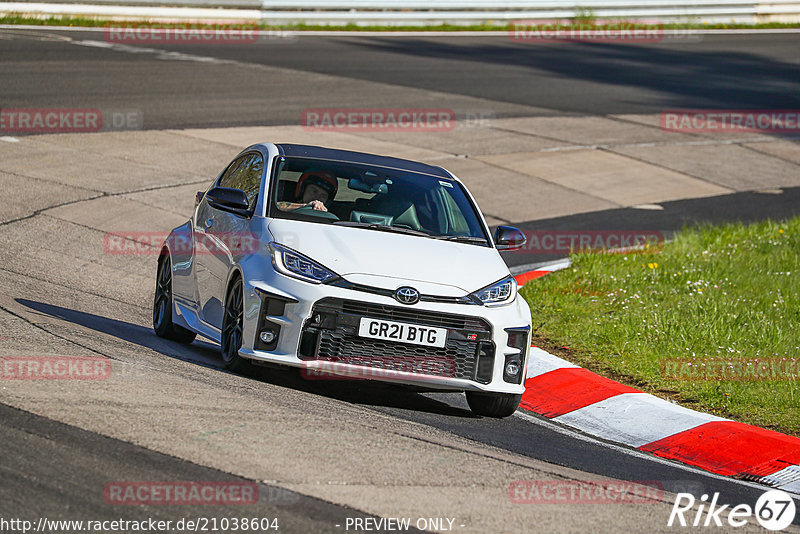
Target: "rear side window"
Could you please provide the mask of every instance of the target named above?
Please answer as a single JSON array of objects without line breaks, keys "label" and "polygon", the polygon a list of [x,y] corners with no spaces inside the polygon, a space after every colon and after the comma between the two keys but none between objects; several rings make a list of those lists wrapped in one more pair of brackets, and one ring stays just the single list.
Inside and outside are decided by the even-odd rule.
[{"label": "rear side window", "polygon": [[217,185],[221,187],[239,189],[245,192],[248,200],[249,208],[252,212],[257,202],[264,168],[264,160],[260,153],[248,153],[237,159],[231,164],[220,179]]}]

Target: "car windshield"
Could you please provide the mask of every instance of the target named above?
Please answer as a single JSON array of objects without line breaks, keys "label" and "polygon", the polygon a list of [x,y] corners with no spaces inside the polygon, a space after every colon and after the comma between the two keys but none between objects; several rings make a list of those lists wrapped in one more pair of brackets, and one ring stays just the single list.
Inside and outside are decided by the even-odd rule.
[{"label": "car windshield", "polygon": [[269,215],[276,218],[291,219],[364,228],[368,230],[394,232],[478,244],[489,244],[476,209],[461,184],[454,180],[392,168],[301,158],[281,157],[276,160]]}]

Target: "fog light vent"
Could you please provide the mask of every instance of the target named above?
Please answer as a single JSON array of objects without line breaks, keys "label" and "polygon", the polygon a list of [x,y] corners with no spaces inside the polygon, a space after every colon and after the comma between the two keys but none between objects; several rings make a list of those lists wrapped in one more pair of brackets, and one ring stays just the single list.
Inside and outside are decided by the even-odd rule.
[{"label": "fog light vent", "polygon": [[267,344],[269,344],[273,342],[275,338],[275,335],[273,331],[269,330],[266,330],[261,332],[259,338],[260,336],[261,341]]},{"label": "fog light vent", "polygon": [[519,361],[515,360],[511,360],[506,363],[505,369],[505,373],[507,377],[512,378],[516,378],[521,370],[521,366]]},{"label": "fog light vent", "polygon": [[503,380],[508,383],[521,384],[524,373],[524,366],[527,359],[529,344],[530,328],[526,326],[521,328],[510,328],[505,330],[508,335],[507,346],[519,350],[518,354],[505,355],[504,370]]}]

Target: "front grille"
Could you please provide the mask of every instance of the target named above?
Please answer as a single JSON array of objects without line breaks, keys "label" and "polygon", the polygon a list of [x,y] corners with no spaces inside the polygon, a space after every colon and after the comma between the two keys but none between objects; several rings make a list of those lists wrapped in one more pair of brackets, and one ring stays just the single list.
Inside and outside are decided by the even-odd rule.
[{"label": "front grille", "polygon": [[[403,371],[419,374],[487,382],[491,380],[491,374],[487,377],[485,372],[478,372],[481,356],[494,358],[494,347],[491,341],[491,327],[487,322],[479,318],[368,303],[339,299],[327,298],[319,301],[314,307],[310,318],[305,324],[299,352],[301,358],[343,363],[376,369]],[[357,333],[359,321],[363,317],[444,328],[448,330],[446,345],[441,348],[359,337]]]}]

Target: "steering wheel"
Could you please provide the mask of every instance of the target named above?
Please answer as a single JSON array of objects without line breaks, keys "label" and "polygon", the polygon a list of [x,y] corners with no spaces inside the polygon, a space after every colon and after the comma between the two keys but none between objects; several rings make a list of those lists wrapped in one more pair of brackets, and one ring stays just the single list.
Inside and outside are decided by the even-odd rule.
[{"label": "steering wheel", "polygon": [[303,207],[293,210],[294,213],[298,213],[304,215],[317,217],[325,219],[337,220],[338,222],[339,217],[332,213],[327,211],[316,210],[309,206],[303,206]]}]

